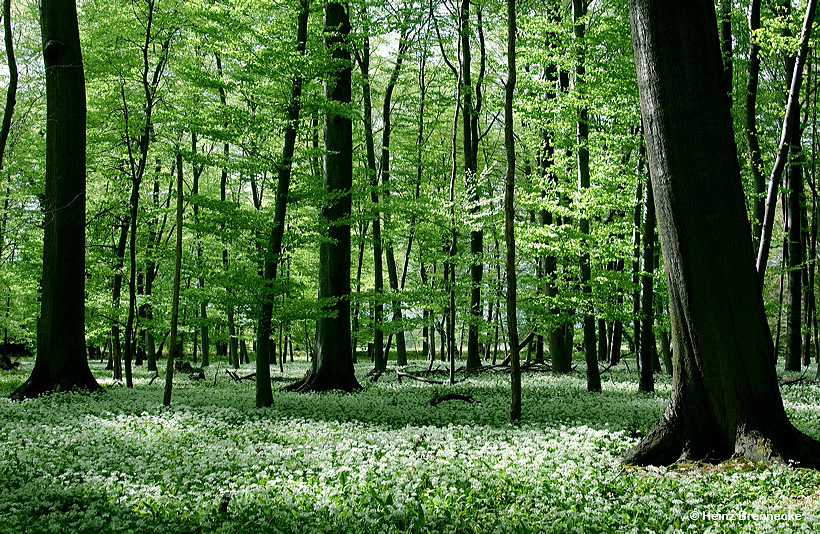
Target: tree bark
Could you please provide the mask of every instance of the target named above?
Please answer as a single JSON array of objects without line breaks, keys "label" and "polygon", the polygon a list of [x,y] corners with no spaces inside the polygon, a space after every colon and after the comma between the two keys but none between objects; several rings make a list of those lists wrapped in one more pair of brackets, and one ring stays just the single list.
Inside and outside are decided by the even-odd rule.
[{"label": "tree bark", "polygon": [[507,57],[508,75],[505,87],[505,104],[504,102],[506,169],[504,206],[506,254],[505,259],[507,290],[506,302],[508,337],[510,345],[511,383],[511,406],[510,417],[513,425],[521,421],[521,377],[518,344],[517,309],[517,278],[515,256],[515,235],[514,231],[515,209],[514,201],[515,179],[515,165],[516,161],[513,107],[513,100],[516,81],[516,7],[515,0],[507,0]]},{"label": "tree bark", "polygon": [[[585,299],[583,317],[584,345],[585,359],[587,367],[587,391],[600,391],[601,387],[596,348],[595,319],[591,308],[592,304],[591,299],[592,293],[590,284],[591,276],[589,245],[590,237],[589,220],[586,216],[579,218],[579,230],[583,240],[580,258],[580,282]],[[584,92],[585,62],[585,18],[587,11],[587,0],[573,0],[572,9],[577,58],[576,71],[576,90],[581,96]],[[590,178],[588,140],[588,110],[585,105],[581,105],[576,126],[578,184],[582,192],[590,187]]]},{"label": "tree bark", "polygon": [[[277,272],[281,257],[293,157],[300,116],[303,78],[300,71],[293,79],[290,99],[287,109],[288,122],[285,130],[282,154],[282,162],[278,167],[278,178],[274,210],[274,217],[264,263],[264,294],[260,308],[257,331],[256,384],[256,407],[268,407],[272,405],[272,393],[270,375],[270,342],[273,305],[276,295],[272,285],[277,276]],[[309,12],[309,0],[301,0],[297,24],[297,53],[304,56]]]},{"label": "tree bark", "polygon": [[[365,35],[361,53],[356,55],[363,79],[363,115],[366,157],[366,171],[369,178],[371,202],[373,211],[372,224],[374,271],[374,301],[373,330],[374,334],[373,349],[374,371],[385,371],[387,363],[385,359],[383,326],[384,320],[384,304],[383,300],[384,288],[383,257],[381,226],[381,212],[379,206],[379,180],[376,168],[375,149],[372,120],[371,82],[369,70],[370,64],[370,54],[369,35]],[[395,274],[395,263],[393,265]]]},{"label": "tree bark", "polygon": [[643,232],[643,252],[642,256],[643,270],[641,277],[641,323],[639,351],[640,369],[639,392],[654,392],[654,363],[657,358],[657,350],[653,327],[654,321],[654,301],[653,278],[655,259],[655,206],[651,179],[647,179],[646,184],[646,200],[644,206]]},{"label": "tree bark", "polygon": [[762,287],[769,256],[778,192],[782,175],[788,159],[788,155],[796,119],[799,120],[799,114],[794,111],[799,108],[799,94],[802,81],[802,73],[806,60],[814,15],[816,8],[816,0],[809,0],[800,39],[797,57],[794,66],[779,146],[769,182],[769,190],[767,195],[756,264],[760,286]]},{"label": "tree bark", "polygon": [[46,136],[46,166],[44,198],[42,300],[37,330],[37,353],[33,370],[29,378],[11,394],[12,399],[21,399],[34,397],[53,391],[62,391],[78,388],[94,391],[100,389],[88,366],[85,339],[85,298],[86,112],[84,75],[75,2],[71,0],[41,0],[40,7],[42,41],[46,78],[47,113]]},{"label": "tree bark", "polygon": [[350,25],[348,2],[331,2],[326,6],[325,23],[325,41],[335,68],[325,84],[326,97],[343,111],[326,111],[324,118],[324,131],[325,147],[323,181],[324,189],[330,198],[322,209],[322,219],[328,226],[328,240],[321,241],[319,264],[319,299],[330,315],[318,319],[317,330],[316,351],[310,368],[303,379],[290,387],[298,391],[357,390],[361,388],[355,376],[352,357],[350,319],[350,228],[352,169],[352,123],[347,111],[351,98],[351,74],[349,43]]},{"label": "tree bark", "polygon": [[[462,129],[465,179],[470,201],[470,214],[476,216],[479,210],[479,188],[477,172],[477,155],[475,149],[478,140],[474,138],[475,130],[473,126],[475,111],[473,107],[473,89],[471,77],[472,61],[470,43],[470,0],[461,0],[461,26],[459,30],[462,55],[461,74],[463,115],[462,116]],[[481,367],[478,343],[478,328],[482,320],[481,289],[483,274],[483,232],[479,227],[470,231],[470,251],[471,255],[470,268],[471,291],[470,296],[470,314],[468,324],[467,370]]]},{"label": "tree bark", "polygon": [[745,128],[746,132],[746,140],[749,153],[751,172],[754,187],[752,205],[752,232],[754,247],[758,248],[761,231],[761,224],[765,215],[765,190],[766,182],[763,173],[763,162],[760,150],[756,118],[756,107],[760,68],[760,45],[757,38],[754,34],[761,27],[760,14],[761,0],[751,0],[749,15],[750,41],[748,71],[746,86]]},{"label": "tree bark", "polygon": [[668,279],[675,365],[671,401],[655,429],[624,457],[624,462],[639,464],[667,464],[680,460],[726,459],[735,454],[762,461],[790,459],[811,467],[820,467],[820,444],[794,428],[785,414],[775,372],[773,349],[756,270],[731,121],[721,80],[723,75],[714,6],[710,0],[677,4],[654,0],[630,0],[633,42],[659,229]]},{"label": "tree bark", "polygon": [[181,273],[183,208],[183,183],[182,154],[178,153],[176,159],[177,182],[176,201],[176,233],[174,274],[172,292],[172,305],[169,348],[167,359],[163,405],[170,406],[173,385],[174,359],[180,350],[178,346],[179,301],[180,295]]}]

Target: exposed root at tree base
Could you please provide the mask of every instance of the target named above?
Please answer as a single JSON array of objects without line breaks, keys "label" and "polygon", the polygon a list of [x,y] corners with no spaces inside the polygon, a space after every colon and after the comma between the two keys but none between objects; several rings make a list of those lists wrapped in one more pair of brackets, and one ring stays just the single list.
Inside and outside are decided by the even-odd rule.
[{"label": "exposed root at tree base", "polygon": [[683,438],[685,434],[664,419],[642,440],[622,457],[622,463],[639,466],[680,464],[686,462],[701,462],[714,464],[728,460],[741,458],[759,465],[771,466],[777,464],[816,469],[820,469],[820,442],[806,435],[787,422],[778,430],[772,429],[764,434],[759,431],[742,427],[738,429],[733,448],[720,443],[716,433],[714,443],[694,443]]}]

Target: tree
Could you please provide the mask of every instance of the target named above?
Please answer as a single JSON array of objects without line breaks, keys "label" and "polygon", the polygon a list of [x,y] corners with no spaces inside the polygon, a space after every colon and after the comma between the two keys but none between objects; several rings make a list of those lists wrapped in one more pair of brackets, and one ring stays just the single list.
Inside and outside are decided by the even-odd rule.
[{"label": "tree", "polygon": [[170,332],[170,342],[167,359],[163,405],[170,406],[173,384],[174,361],[177,351],[181,352],[178,342],[178,326],[181,273],[183,208],[183,183],[182,154],[178,152],[176,160],[177,181],[176,200],[175,247],[175,257],[172,296],[172,306]]},{"label": "tree", "polygon": [[[276,296],[271,285],[277,277],[278,267],[281,261],[282,245],[295,144],[300,117],[303,77],[301,72],[293,77],[290,101],[287,110],[288,121],[286,126],[282,153],[282,161],[278,168],[278,178],[275,202],[274,220],[269,238],[267,254],[264,263],[263,277],[266,284],[259,315],[257,332],[256,387],[256,407],[267,407],[272,405],[272,394],[270,376],[270,341],[273,304]],[[307,37],[307,29],[309,13],[309,0],[301,0],[297,24],[297,52],[304,56]]]},{"label": "tree", "polygon": [[513,100],[516,81],[516,0],[507,0],[507,50],[508,74],[505,90],[505,100],[504,104],[505,126],[506,171],[504,204],[506,253],[505,264],[506,268],[507,288],[506,306],[511,370],[511,409],[510,416],[513,423],[519,422],[521,418],[521,377],[516,305],[517,291],[514,221],[515,163],[516,163],[513,106]]},{"label": "tree", "polygon": [[[576,126],[578,186],[581,192],[590,187],[589,150],[588,146],[589,134],[589,116],[586,104],[582,104],[579,110],[579,114]],[[587,367],[587,390],[592,391],[601,391],[601,385],[596,353],[595,320],[591,308],[584,311],[583,325],[585,359]],[[582,94],[585,75],[585,19],[587,12],[587,0],[572,0],[572,10],[575,36],[577,41],[576,90]],[[581,284],[583,292],[587,298],[585,303],[588,307],[592,305],[589,298],[592,292],[590,284],[591,278],[591,272],[589,246],[590,237],[589,218],[583,215],[579,220],[579,229],[584,241],[580,258]],[[579,99],[583,102],[583,96]]]},{"label": "tree", "polygon": [[778,387],[772,342],[760,294],[731,121],[722,80],[723,74],[713,1],[702,0],[684,5],[652,0],[630,0],[633,42],[658,224],[667,272],[675,363],[672,399],[655,429],[624,457],[624,462],[639,464],[668,464],[681,459],[724,459],[736,454],[755,460],[789,459],[820,468],[820,444],[797,430],[787,419]]},{"label": "tree", "polygon": [[352,125],[349,108],[351,97],[351,68],[349,44],[350,27],[349,8],[346,2],[330,2],[325,9],[325,43],[333,61],[332,70],[325,83],[325,91],[329,106],[324,115],[324,140],[325,146],[323,176],[323,185],[328,198],[322,209],[322,219],[328,228],[328,235],[320,244],[318,292],[320,301],[325,307],[325,315],[317,321],[316,347],[311,366],[303,379],[289,387],[299,391],[323,391],[336,389],[350,392],[361,388],[354,374],[351,340],[350,318],[350,228],[352,169]]},{"label": "tree", "polygon": [[75,2],[71,0],[42,0],[40,7],[41,28],[46,78],[47,103],[45,192],[43,206],[44,216],[42,300],[37,332],[37,354],[32,375],[10,396],[15,399],[35,397],[44,393],[79,388],[94,391],[100,388],[90,371],[86,358],[85,333],[85,191],[86,119],[85,84]]}]

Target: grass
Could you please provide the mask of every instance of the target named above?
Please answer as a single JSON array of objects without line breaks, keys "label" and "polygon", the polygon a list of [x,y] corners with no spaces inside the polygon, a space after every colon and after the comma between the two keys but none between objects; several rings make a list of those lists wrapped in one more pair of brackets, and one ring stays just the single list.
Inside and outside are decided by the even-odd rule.
[{"label": "grass", "polygon": [[[364,376],[371,365],[362,362],[356,370],[366,389],[354,395],[275,393],[272,409],[253,408],[253,382],[231,382],[220,365],[209,368],[206,381],[195,383],[178,374],[171,408],[161,407],[163,380],[148,383],[152,375],[137,367],[134,390],[114,384],[96,363],[92,369],[107,391],[95,394],[67,393],[20,403],[0,400],[0,532],[136,532],[181,533],[212,532],[540,532],[815,531],[820,510],[820,473],[785,466],[768,469],[736,460],[715,468],[689,464],[675,468],[623,468],[617,460],[660,416],[671,388],[662,377],[656,395],[636,394],[636,376],[621,368],[605,375],[603,394],[587,394],[582,372],[566,376],[533,373],[523,376],[524,425],[509,426],[508,376],[488,372],[451,387],[405,381],[400,385],[390,373],[371,385]],[[800,383],[783,389],[788,412],[801,429],[820,438],[820,386]],[[0,395],[5,397],[30,373],[30,360],[20,370],[0,373]],[[480,402],[449,401],[429,407],[429,398],[452,390],[472,396]],[[295,380],[305,372],[304,362],[285,367],[285,376]]]}]

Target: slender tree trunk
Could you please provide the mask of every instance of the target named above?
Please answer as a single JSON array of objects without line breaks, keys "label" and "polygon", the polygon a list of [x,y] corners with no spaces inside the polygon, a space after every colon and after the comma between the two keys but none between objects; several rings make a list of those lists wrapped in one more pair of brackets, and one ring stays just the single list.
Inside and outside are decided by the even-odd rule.
[{"label": "slender tree trunk", "polygon": [[177,180],[176,203],[176,230],[175,253],[174,275],[172,293],[172,305],[169,347],[167,361],[163,402],[163,406],[170,406],[173,385],[174,359],[180,350],[178,346],[178,331],[179,305],[181,274],[182,240],[183,208],[183,181],[182,154],[178,153],[176,159]]},{"label": "slender tree trunk", "polygon": [[710,0],[701,0],[683,5],[654,0],[630,0],[633,42],[658,222],[668,281],[675,365],[672,396],[666,411],[654,430],[624,457],[626,463],[666,465],[678,460],[723,459],[736,454],[754,460],[793,459],[813,467],[820,466],[820,444],[793,428],[785,413],[777,383],[770,332],[767,324],[753,252],[730,116],[721,81],[723,76],[714,5]]},{"label": "slender tree trunk", "polygon": [[643,252],[642,256],[643,272],[641,278],[641,302],[640,361],[640,371],[639,392],[654,392],[654,362],[657,358],[656,342],[653,329],[654,319],[654,301],[653,278],[655,259],[654,251],[655,245],[655,205],[651,178],[646,181],[646,196],[644,206],[643,231]]},{"label": "slender tree trunk", "polygon": [[[391,112],[393,92],[398,81],[408,44],[406,40],[408,30],[406,26],[400,35],[396,61],[385,89],[382,114],[382,148],[380,164],[380,170],[385,200],[389,203],[390,195],[389,182],[391,178],[390,169],[390,145],[392,129]],[[402,305],[400,300],[396,297],[401,289],[399,283],[397,269],[392,242],[388,239],[384,246],[388,269],[388,274],[391,290],[394,296],[392,300],[393,321],[399,323],[399,328],[396,334],[396,364],[400,366],[407,365],[405,333],[402,324]],[[389,214],[385,215],[385,230],[389,222]],[[409,240],[412,240],[412,226]]]},{"label": "slender tree trunk", "polygon": [[761,0],[751,0],[749,11],[749,26],[751,34],[746,89],[745,125],[747,146],[749,153],[751,171],[754,190],[753,194],[752,209],[753,218],[752,223],[753,246],[758,247],[761,233],[761,224],[765,215],[765,188],[766,182],[763,173],[763,162],[759,144],[759,139],[756,120],[757,112],[756,107],[760,68],[760,45],[755,32],[761,27],[760,14]]},{"label": "slender tree trunk", "polygon": [[[477,155],[474,149],[478,139],[473,139],[474,134],[473,121],[475,111],[473,107],[472,63],[470,37],[472,31],[470,23],[470,0],[461,0],[461,25],[459,29],[462,55],[461,70],[461,91],[463,112],[462,117],[463,128],[462,129],[465,179],[470,199],[470,214],[476,216],[479,210],[479,186],[477,172]],[[470,244],[471,260],[470,264],[471,284],[470,311],[468,326],[467,370],[481,367],[478,343],[478,329],[482,320],[481,289],[483,274],[483,230],[474,228],[470,233]]]},{"label": "slender tree trunk", "polygon": [[[589,245],[590,238],[589,219],[583,216],[579,220],[579,230],[583,238],[582,250],[580,258],[580,264],[581,276],[580,281],[585,298],[583,322],[585,359],[587,366],[587,390],[592,391],[601,391],[600,378],[596,352],[595,318],[591,309],[591,288],[590,283],[591,277]],[[587,10],[586,0],[573,0],[572,5],[573,20],[576,43],[577,62],[576,69],[576,90],[581,96],[584,92],[585,62],[585,24],[584,20]],[[588,110],[584,104],[579,110],[576,133],[577,139],[577,145],[578,184],[581,191],[590,187],[589,151],[587,146],[588,140]]]},{"label": "slender tree trunk", "polygon": [[[267,407],[272,405],[272,393],[270,377],[270,343],[273,303],[276,295],[272,283],[277,277],[277,271],[281,257],[292,165],[301,107],[301,98],[303,79],[301,74],[297,74],[292,81],[291,96],[287,110],[288,120],[282,152],[282,163],[278,168],[278,179],[274,210],[274,218],[268,243],[264,265],[264,275],[265,291],[260,310],[257,331],[256,384],[256,407]],[[297,26],[297,53],[304,56],[309,12],[309,0],[301,0]],[[348,271],[347,275],[349,283],[349,247],[348,250]],[[234,336],[231,337],[232,348],[235,344]],[[348,227],[348,248],[349,246],[349,225]],[[346,328],[349,334],[349,322]],[[348,351],[350,342],[348,337]]]},{"label": "slender tree trunk", "polygon": [[506,256],[505,261],[507,289],[506,301],[508,334],[510,342],[511,382],[511,421],[515,424],[521,420],[521,377],[519,360],[517,318],[517,280],[515,256],[515,235],[514,230],[515,208],[514,204],[515,168],[516,163],[513,114],[513,100],[516,81],[516,13],[515,0],[507,0],[507,53],[508,75],[505,87],[505,102],[504,107],[505,129],[506,172],[504,201]]},{"label": "slender tree trunk", "polygon": [[816,8],[816,0],[809,0],[800,39],[797,57],[794,66],[779,146],[769,182],[769,189],[767,197],[756,264],[760,284],[762,288],[768,261],[778,192],[783,172],[786,165],[794,129],[800,127],[794,123],[799,120],[799,113],[794,113],[799,107],[799,97],[803,68],[806,60],[814,15]]},{"label": "slender tree trunk", "polygon": [[374,138],[373,134],[372,117],[371,83],[369,70],[370,64],[370,55],[369,36],[365,35],[361,54],[357,54],[357,58],[363,78],[363,112],[366,155],[366,170],[370,180],[370,191],[373,214],[372,225],[374,265],[374,303],[373,330],[374,334],[373,349],[374,371],[384,371],[387,365],[384,349],[384,336],[383,331],[384,313],[383,290],[384,284],[381,224],[381,215],[379,205],[379,180],[376,168]]},{"label": "slender tree trunk", "polygon": [[788,284],[786,322],[786,362],[785,369],[791,371],[799,371],[801,367],[802,350],[801,315],[801,308],[803,267],[802,222],[801,218],[802,212],[801,200],[803,195],[803,186],[802,163],[800,159],[801,143],[800,139],[801,131],[799,124],[799,105],[795,107],[795,124],[791,141],[792,162],[789,166],[787,176],[787,184],[790,190],[788,194]]}]

